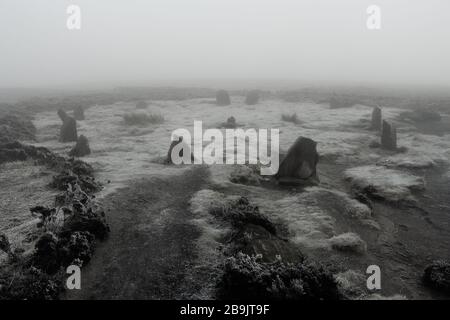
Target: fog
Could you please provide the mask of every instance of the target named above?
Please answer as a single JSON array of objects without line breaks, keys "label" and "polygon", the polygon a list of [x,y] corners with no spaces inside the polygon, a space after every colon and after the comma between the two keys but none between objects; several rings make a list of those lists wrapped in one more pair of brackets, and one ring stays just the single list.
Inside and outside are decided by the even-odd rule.
[{"label": "fog", "polygon": [[[143,85],[201,85],[243,83],[250,85],[264,82],[281,83],[292,81],[312,83],[411,85],[445,86],[450,84],[450,3],[445,0],[417,1],[405,0],[310,0],[306,1],[292,0],[133,0],[129,1],[93,0],[0,0],[0,87],[92,86]],[[371,3],[381,7],[381,30],[369,30],[366,25],[367,16],[366,9]],[[67,30],[67,7],[70,3],[81,7],[81,30]]]}]

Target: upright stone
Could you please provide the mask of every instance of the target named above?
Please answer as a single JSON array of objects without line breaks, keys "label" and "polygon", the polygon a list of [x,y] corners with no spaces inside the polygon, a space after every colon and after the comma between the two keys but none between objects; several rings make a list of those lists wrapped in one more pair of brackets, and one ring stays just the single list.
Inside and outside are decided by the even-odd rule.
[{"label": "upright stone", "polygon": [[231,104],[230,98],[228,92],[224,90],[218,90],[216,94],[216,101],[217,105],[222,106],[226,106]]},{"label": "upright stone", "polygon": [[62,121],[63,123],[60,130],[60,134],[59,141],[62,142],[68,142],[77,141],[78,139],[76,124],[76,120],[73,118],[67,115],[67,114],[64,110],[60,109],[58,111],[58,115]]},{"label": "upright stone", "polygon": [[69,153],[70,156],[77,157],[82,157],[91,153],[88,140],[84,135],[80,135],[75,146],[74,147]]},{"label": "upright stone", "polygon": [[382,109],[377,106],[375,107],[374,107],[372,112],[371,127],[372,130],[380,131],[382,126]]},{"label": "upright stone", "polygon": [[389,150],[397,150],[397,132],[395,126],[389,123],[385,120],[384,119],[382,125],[381,144],[382,148]]},{"label": "upright stone", "polygon": [[303,137],[299,137],[289,149],[285,158],[281,162],[278,172],[275,176],[279,183],[284,184],[293,184],[316,183],[320,180],[318,179],[316,167],[319,160],[319,156],[316,149],[317,143],[311,139]]}]

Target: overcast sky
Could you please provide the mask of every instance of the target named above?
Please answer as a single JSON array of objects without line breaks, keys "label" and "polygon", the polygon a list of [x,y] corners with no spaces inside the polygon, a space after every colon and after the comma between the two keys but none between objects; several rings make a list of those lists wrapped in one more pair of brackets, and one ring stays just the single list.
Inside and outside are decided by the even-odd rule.
[{"label": "overcast sky", "polygon": [[[0,87],[65,86],[94,85],[147,85],[188,84],[192,81],[208,87],[210,79],[296,80],[308,82],[409,84],[450,85],[450,0],[182,0],[0,0]],[[81,31],[70,31],[66,28],[67,8],[71,3],[81,7]],[[371,31],[366,28],[367,6],[375,4],[381,8],[381,30]]]}]

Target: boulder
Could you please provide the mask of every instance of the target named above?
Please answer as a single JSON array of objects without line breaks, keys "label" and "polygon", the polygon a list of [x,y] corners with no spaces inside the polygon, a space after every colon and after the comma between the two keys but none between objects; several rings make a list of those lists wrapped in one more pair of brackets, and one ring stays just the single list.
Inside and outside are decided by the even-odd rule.
[{"label": "boulder", "polygon": [[237,127],[236,119],[232,116],[228,118],[226,123],[223,126],[223,127],[232,129]]},{"label": "boulder", "polygon": [[226,106],[231,104],[230,96],[229,95],[227,91],[223,90],[219,90],[216,94],[216,104],[220,106]]},{"label": "boulder", "polygon": [[69,156],[76,157],[82,157],[91,153],[88,140],[84,135],[80,135],[75,146],[73,147],[69,153]]},{"label": "boulder", "polygon": [[381,142],[381,146],[383,149],[392,150],[394,151],[397,150],[397,132],[395,126],[391,124],[385,120],[383,120],[382,127]]},{"label": "boulder", "polygon": [[259,101],[259,92],[256,90],[252,90],[248,92],[247,91],[245,102],[248,105],[256,105]]},{"label": "boulder", "polygon": [[85,120],[84,110],[82,106],[79,106],[75,108],[73,113],[74,115],[74,119],[77,120]]},{"label": "boulder", "polygon": [[371,122],[371,129],[373,130],[380,131],[382,126],[382,109],[377,106],[373,108]]},{"label": "boulder", "polygon": [[316,167],[319,160],[319,156],[316,149],[317,143],[311,139],[303,137],[299,137],[292,146],[291,146],[283,160],[281,161],[278,172],[275,176],[279,183],[284,184],[294,184],[317,183],[318,179]]},{"label": "boulder", "polygon": [[167,163],[174,164],[172,157],[172,152],[173,148],[179,144],[183,144],[183,145],[179,152],[179,157],[182,158],[184,153],[184,150],[189,150],[189,151],[191,154],[191,161],[195,160],[194,159],[194,157],[192,153],[190,152],[191,148],[190,146],[183,141],[183,137],[179,137],[178,140],[172,141],[168,151],[166,162],[167,160]]},{"label": "boulder", "polygon": [[60,130],[60,134],[59,141],[62,142],[68,142],[77,141],[78,139],[76,124],[76,120],[73,118],[67,115],[67,114],[64,110],[60,109],[58,111],[58,115],[63,123]]},{"label": "boulder", "polygon": [[430,287],[446,293],[450,295],[450,264],[446,261],[435,261],[425,269],[423,276],[424,283]]}]

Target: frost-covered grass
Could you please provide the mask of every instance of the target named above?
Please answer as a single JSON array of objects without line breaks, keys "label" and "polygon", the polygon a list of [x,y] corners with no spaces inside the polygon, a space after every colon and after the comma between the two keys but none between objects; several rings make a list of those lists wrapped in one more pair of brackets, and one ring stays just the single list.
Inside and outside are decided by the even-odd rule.
[{"label": "frost-covered grass", "polygon": [[383,166],[362,166],[346,170],[344,174],[345,178],[349,180],[354,188],[361,190],[390,201],[412,200],[413,197],[411,192],[415,190],[421,190],[425,187],[423,178],[401,171],[387,168]]}]

